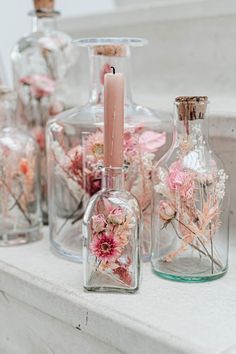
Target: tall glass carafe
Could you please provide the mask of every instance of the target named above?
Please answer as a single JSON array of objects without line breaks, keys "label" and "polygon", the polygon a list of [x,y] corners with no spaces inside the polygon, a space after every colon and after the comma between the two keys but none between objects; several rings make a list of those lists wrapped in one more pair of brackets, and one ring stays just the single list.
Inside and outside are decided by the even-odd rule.
[{"label": "tall glass carafe", "polygon": [[53,247],[57,252],[75,261],[81,261],[82,237],[81,227],[83,215],[89,199],[94,194],[101,189],[101,168],[104,154],[103,139],[104,109],[103,105],[104,93],[104,75],[112,71],[111,67],[115,68],[117,73],[123,73],[125,78],[125,120],[124,143],[124,163],[127,168],[125,175],[125,188],[137,198],[142,209],[144,220],[143,252],[145,260],[149,259],[150,253],[152,181],[151,174],[153,166],[163,152],[167,138],[164,127],[164,123],[160,120],[160,115],[148,108],[134,103],[131,96],[130,73],[130,47],[146,45],[146,40],[135,38],[92,38],[77,40],[78,46],[88,46],[91,69],[90,97],[86,105],[61,114],[50,122],[48,126],[48,162],[49,184],[50,224],[50,234]]},{"label": "tall glass carafe", "polygon": [[71,43],[71,38],[63,32],[57,31],[57,19],[59,12],[54,10],[54,1],[48,0],[34,0],[35,10],[30,13],[32,20],[32,32],[19,40],[14,47],[11,55],[13,70],[15,87],[18,93],[18,116],[21,126],[27,128],[31,133],[38,143],[40,151],[40,167],[42,203],[42,208],[44,215],[44,221],[47,222],[47,184],[46,161],[45,134],[45,126],[49,118],[69,108],[75,106],[75,97],[76,85],[75,72],[77,57],[77,52],[75,47]]},{"label": "tall glass carafe", "polygon": [[159,276],[177,281],[194,282],[213,280],[222,276],[227,271],[228,260],[229,211],[228,194],[228,177],[221,162],[214,154],[208,144],[208,121],[207,108],[209,104],[208,98],[204,96],[197,97],[177,97],[175,101],[175,130],[173,146],[164,158],[158,163],[153,176],[154,186],[154,198],[152,216],[152,230],[153,238],[152,265],[153,269]]}]

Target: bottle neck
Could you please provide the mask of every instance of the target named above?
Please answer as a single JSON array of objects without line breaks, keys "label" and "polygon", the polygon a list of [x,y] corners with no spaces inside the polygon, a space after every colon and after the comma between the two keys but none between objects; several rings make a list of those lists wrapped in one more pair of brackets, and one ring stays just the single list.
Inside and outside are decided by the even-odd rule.
[{"label": "bottle neck", "polygon": [[121,167],[104,167],[102,171],[102,188],[106,190],[123,190],[124,188],[124,169]]},{"label": "bottle neck", "polygon": [[57,15],[48,16],[44,17],[33,15],[32,18],[32,32],[50,32],[55,30],[56,28],[57,30]]},{"label": "bottle neck", "polygon": [[203,136],[206,142],[207,140],[208,142],[208,133],[209,135],[208,128],[208,120],[206,116],[204,119],[188,120],[184,121],[177,118],[176,125],[176,134],[182,137],[186,140],[188,140],[193,137],[196,133],[197,132]]},{"label": "bottle neck", "polygon": [[129,47],[126,47],[126,56],[111,56],[99,55],[95,53],[95,48],[89,48],[90,66],[90,88],[89,103],[95,105],[104,105],[104,75],[109,72],[111,72],[110,66],[115,67],[116,73],[124,73],[125,83],[125,104],[131,103],[132,99],[130,83],[130,52]]},{"label": "bottle neck", "polygon": [[15,108],[15,100],[14,102],[11,98],[7,98],[5,99],[1,99],[0,102],[0,128],[10,127],[10,126],[14,125],[13,123],[13,119]]}]

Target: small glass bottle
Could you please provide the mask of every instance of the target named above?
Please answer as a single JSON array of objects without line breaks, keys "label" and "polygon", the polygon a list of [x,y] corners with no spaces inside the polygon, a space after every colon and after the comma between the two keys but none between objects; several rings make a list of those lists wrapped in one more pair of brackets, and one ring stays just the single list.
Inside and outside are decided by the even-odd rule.
[{"label": "small glass bottle", "polygon": [[38,147],[34,139],[18,128],[13,121],[13,116],[15,115],[16,95],[8,89],[1,86],[0,89],[0,179],[0,246],[8,246],[22,244],[32,241],[38,240],[40,237],[41,217],[38,176]]},{"label": "small glass bottle", "polygon": [[161,277],[178,281],[191,282],[201,282],[216,279],[224,275],[227,270],[228,264],[229,209],[227,189],[228,179],[222,163],[211,151],[208,144],[208,123],[207,108],[209,104],[208,98],[204,96],[197,97],[177,97],[175,101],[175,127],[173,147],[158,163],[154,173],[154,199],[152,215],[152,233],[153,237],[152,262],[153,270]]},{"label": "small glass bottle", "polygon": [[61,14],[54,10],[54,0],[34,0],[34,4],[35,10],[30,13],[32,20],[32,32],[19,40],[16,44],[11,54],[14,78],[14,84],[18,94],[18,118],[22,127],[26,128],[33,136],[38,143],[40,151],[41,198],[44,222],[47,223],[47,182],[46,159],[45,134],[45,126],[49,118],[67,109],[75,106],[77,102],[77,97],[76,93],[77,81],[75,72],[77,59],[77,49],[71,43],[71,38],[66,34],[57,30],[57,17]]},{"label": "small glass bottle", "polygon": [[82,261],[82,220],[89,198],[101,189],[101,167],[103,163],[104,148],[103,144],[104,100],[104,75],[111,71],[112,66],[116,68],[117,72],[123,73],[125,77],[125,122],[124,145],[124,163],[128,168],[125,174],[125,188],[133,194],[138,200],[142,209],[144,222],[143,251],[144,260],[150,260],[151,244],[151,209],[152,189],[151,172],[153,167],[162,154],[166,147],[166,142],[171,139],[166,133],[164,117],[144,106],[134,103],[131,95],[130,72],[131,47],[142,46],[146,44],[145,40],[137,38],[92,38],[77,40],[78,45],[88,47],[90,58],[90,66],[91,77],[89,102],[84,106],[62,113],[48,124],[48,163],[49,177],[50,235],[53,248],[60,254],[71,260]]},{"label": "small glass bottle", "polygon": [[99,291],[110,291],[135,292],[139,286],[140,261],[139,238],[141,221],[139,205],[137,201],[130,193],[125,191],[124,186],[124,168],[104,168],[102,172],[102,190],[93,196],[90,201],[84,216],[83,230],[84,238],[84,286],[86,290]]}]

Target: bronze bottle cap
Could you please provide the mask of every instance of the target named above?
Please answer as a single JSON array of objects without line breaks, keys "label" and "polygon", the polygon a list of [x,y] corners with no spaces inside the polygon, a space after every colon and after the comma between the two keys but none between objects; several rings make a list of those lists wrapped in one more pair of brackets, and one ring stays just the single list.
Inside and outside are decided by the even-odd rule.
[{"label": "bronze bottle cap", "polygon": [[208,102],[208,97],[206,96],[180,96],[175,98],[175,102],[177,107],[178,116],[179,120],[183,120],[185,121],[189,120],[204,119]]}]

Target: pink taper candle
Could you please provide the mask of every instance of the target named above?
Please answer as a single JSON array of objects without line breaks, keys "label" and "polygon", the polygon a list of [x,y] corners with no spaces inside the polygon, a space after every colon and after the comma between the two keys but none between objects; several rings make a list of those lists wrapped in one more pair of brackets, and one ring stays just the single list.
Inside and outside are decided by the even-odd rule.
[{"label": "pink taper candle", "polygon": [[115,69],[112,67],[114,73],[108,73],[105,75],[104,86],[104,167],[123,167],[123,145],[124,123],[124,78],[123,74],[119,73],[115,73]]}]

